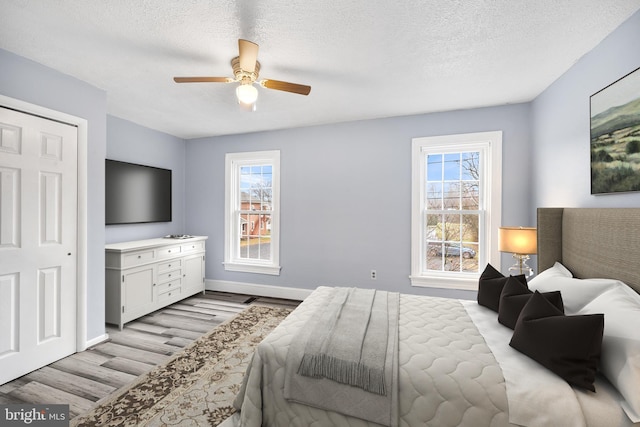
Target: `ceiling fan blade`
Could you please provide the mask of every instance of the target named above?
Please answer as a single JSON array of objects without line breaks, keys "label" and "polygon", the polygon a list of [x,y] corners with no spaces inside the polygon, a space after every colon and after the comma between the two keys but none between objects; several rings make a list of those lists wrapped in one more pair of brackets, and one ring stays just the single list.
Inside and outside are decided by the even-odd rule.
[{"label": "ceiling fan blade", "polygon": [[174,77],[174,81],[177,83],[187,83],[210,82],[218,82],[229,83],[234,81],[234,79],[227,77]]},{"label": "ceiling fan blade", "polygon": [[255,70],[258,52],[258,45],[250,41],[242,39],[238,39],[239,47],[239,54],[240,68],[246,72],[253,73]]},{"label": "ceiling fan blade", "polygon": [[261,85],[267,88],[272,89],[294,93],[304,95],[308,95],[311,90],[310,86],[292,83],[282,81],[266,79],[260,82]]}]

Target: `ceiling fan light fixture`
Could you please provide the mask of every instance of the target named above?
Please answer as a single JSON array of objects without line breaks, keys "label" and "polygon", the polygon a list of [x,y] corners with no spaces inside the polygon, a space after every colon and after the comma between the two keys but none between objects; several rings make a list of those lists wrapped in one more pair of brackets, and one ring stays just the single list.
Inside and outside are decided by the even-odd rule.
[{"label": "ceiling fan light fixture", "polygon": [[255,103],[258,97],[258,92],[257,88],[253,86],[254,85],[250,83],[239,85],[236,89],[236,95],[239,103],[244,104],[251,105]]}]

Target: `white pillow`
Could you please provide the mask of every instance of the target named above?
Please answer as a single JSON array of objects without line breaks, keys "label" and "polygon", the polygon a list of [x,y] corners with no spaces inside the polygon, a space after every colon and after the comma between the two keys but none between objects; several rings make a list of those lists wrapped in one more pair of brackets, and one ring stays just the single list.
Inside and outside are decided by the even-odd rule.
[{"label": "white pillow", "polygon": [[547,269],[540,273],[529,282],[534,283],[540,280],[546,279],[550,277],[569,277],[569,278],[573,277],[572,273],[564,266],[560,262],[555,262],[553,266]]},{"label": "white pillow", "polygon": [[600,368],[603,373],[618,390],[625,400],[621,405],[633,423],[640,422],[640,332],[638,328],[638,321],[640,317],[640,296],[630,288],[625,286],[612,288],[599,296],[580,310],[578,314],[587,314],[604,313],[604,329],[600,363]]},{"label": "white pillow", "polygon": [[561,291],[562,298],[565,308],[565,314],[571,315],[576,313],[595,298],[607,290],[617,287],[626,287],[625,283],[612,279],[581,279],[573,278],[571,272],[560,263],[556,262],[554,266],[544,271],[534,278],[529,283],[529,288],[533,291],[537,290],[542,293],[543,292]]}]

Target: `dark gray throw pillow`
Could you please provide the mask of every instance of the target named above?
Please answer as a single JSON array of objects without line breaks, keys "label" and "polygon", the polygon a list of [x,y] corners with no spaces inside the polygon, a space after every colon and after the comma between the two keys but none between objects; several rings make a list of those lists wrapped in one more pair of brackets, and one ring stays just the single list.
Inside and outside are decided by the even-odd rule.
[{"label": "dark gray throw pillow", "polygon": [[478,304],[482,305],[493,310],[493,311],[498,312],[501,293],[504,286],[509,277],[513,277],[526,286],[527,286],[526,278],[524,275],[512,276],[506,277],[492,266],[488,263],[479,279],[477,298]]},{"label": "dark gray throw pillow", "polygon": [[601,351],[604,323],[604,314],[597,314],[566,316],[536,290],[523,308],[516,324],[510,346],[535,360],[570,383],[588,390],[595,391],[594,382]]},{"label": "dark gray throw pillow", "polygon": [[[519,316],[523,308],[534,293],[529,288],[513,277],[509,277],[503,289],[500,298],[498,316],[498,321],[509,328],[514,329]],[[560,291],[554,291],[541,293],[544,297],[564,314],[564,307],[562,297]]]}]

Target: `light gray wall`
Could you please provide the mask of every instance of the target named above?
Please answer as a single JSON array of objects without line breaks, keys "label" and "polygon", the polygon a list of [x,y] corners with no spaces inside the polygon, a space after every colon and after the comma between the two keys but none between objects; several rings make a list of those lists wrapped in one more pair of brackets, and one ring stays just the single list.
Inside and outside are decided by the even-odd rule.
[{"label": "light gray wall", "polygon": [[[202,234],[210,237],[207,247],[207,278],[211,279],[312,289],[319,285],[359,286],[413,293],[474,298],[476,293],[411,287],[408,278],[410,271],[411,139],[415,137],[499,130],[503,130],[503,224],[533,225],[527,188],[530,180],[529,104],[410,116],[231,136],[188,140],[186,162],[188,166],[186,183],[187,229],[190,234]],[[223,271],[224,206],[224,153],[281,149],[281,275],[273,276]],[[369,278],[371,268],[377,270],[378,279],[374,281]]]},{"label": "light gray wall", "polygon": [[640,192],[620,194],[590,195],[590,96],[640,66],[640,13],[638,11],[590,52],[582,58],[532,103],[532,138],[533,144],[532,207],[566,206],[571,207],[640,207]]},{"label": "light gray wall", "polygon": [[0,94],[26,102],[86,119],[88,123],[88,156],[87,160],[88,174],[88,212],[87,307],[88,316],[87,329],[87,340],[103,335],[105,331],[104,318],[104,246],[105,239],[104,226],[104,162],[106,147],[106,101],[107,97],[105,92],[76,79],[14,54],[0,49]]},{"label": "light gray wall", "polygon": [[107,148],[106,157],[110,159],[153,166],[172,170],[172,221],[165,223],[134,224],[112,225],[106,226],[106,242],[111,243],[160,237],[169,234],[187,234],[185,228],[185,157],[186,151],[185,140],[141,126],[129,121],[112,116],[107,116]]}]

